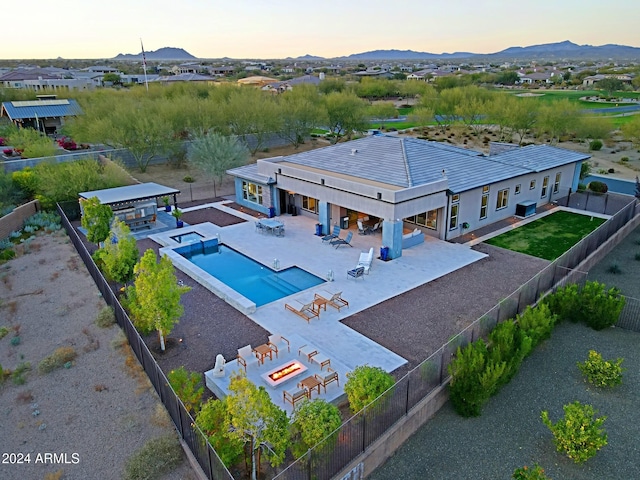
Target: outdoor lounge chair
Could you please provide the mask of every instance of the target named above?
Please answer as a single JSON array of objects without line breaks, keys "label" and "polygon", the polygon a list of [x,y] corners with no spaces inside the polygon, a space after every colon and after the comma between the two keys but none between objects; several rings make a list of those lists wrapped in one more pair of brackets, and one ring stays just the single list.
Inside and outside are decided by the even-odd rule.
[{"label": "outdoor lounge chair", "polygon": [[307,391],[303,389],[300,389],[290,393],[284,389],[283,394],[283,403],[289,402],[294,408],[296,403],[296,402],[304,400],[309,398]]},{"label": "outdoor lounge chair", "polygon": [[319,311],[317,311],[312,307],[315,305],[311,302],[307,304],[301,304],[301,307],[297,308],[285,303],[285,309],[289,310],[303,318],[309,323],[312,318],[319,317]]},{"label": "outdoor lounge chair", "polygon": [[373,227],[369,227],[367,231],[369,233],[377,233],[381,230],[380,229],[381,222],[378,222],[374,224]]},{"label": "outdoor lounge chair", "polygon": [[328,305],[340,311],[341,308],[346,306],[347,307],[349,306],[349,302],[345,300],[341,297],[342,292],[333,293],[327,292],[331,295],[328,299],[318,294],[314,294],[314,298],[321,298],[325,299]]},{"label": "outdoor lounge chair", "polygon": [[356,279],[360,277],[364,277],[364,267],[357,267],[357,268],[350,270],[347,271],[348,276],[352,277]]},{"label": "outdoor lounge chair", "polygon": [[258,358],[252,349],[251,345],[248,345],[239,349],[238,348],[237,361],[238,365],[242,365],[244,368],[246,373],[248,366],[254,364],[259,365],[259,361]]},{"label": "outdoor lounge chair", "polygon": [[358,233],[361,235],[366,235],[367,233],[366,229],[365,228],[361,219],[358,219],[357,222],[358,229]]},{"label": "outdoor lounge chair", "polygon": [[368,252],[361,252],[358,263],[356,267],[364,267],[364,273],[369,274],[373,259],[374,255],[374,250],[372,246]]},{"label": "outdoor lounge chair", "polygon": [[289,353],[290,351],[290,344],[289,340],[279,334],[275,334],[273,335],[269,335],[268,340],[268,344],[271,349],[275,352],[277,358],[280,350],[286,346]]},{"label": "outdoor lounge chair", "polygon": [[335,381],[339,387],[339,382],[338,373],[329,366],[326,373],[322,372],[319,374],[314,374],[314,376],[320,383],[326,394],[326,386],[330,383]]},{"label": "outdoor lounge chair", "polygon": [[353,237],[353,232],[350,231],[344,239],[340,238],[332,240],[330,243],[336,247],[336,250],[339,246],[343,245],[347,245],[351,247],[353,246],[350,243]]},{"label": "outdoor lounge chair", "polygon": [[322,238],[323,243],[325,242],[329,242],[335,239],[339,238],[340,230],[341,230],[339,225],[334,225],[332,233],[324,236]]}]

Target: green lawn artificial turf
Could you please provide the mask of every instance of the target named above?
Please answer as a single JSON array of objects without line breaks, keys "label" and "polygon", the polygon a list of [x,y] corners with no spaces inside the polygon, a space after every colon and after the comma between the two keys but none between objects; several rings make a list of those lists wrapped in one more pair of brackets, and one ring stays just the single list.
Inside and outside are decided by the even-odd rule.
[{"label": "green lawn artificial turf", "polygon": [[606,221],[604,219],[561,211],[544,217],[488,240],[485,243],[552,261],[563,254],[586,235]]}]

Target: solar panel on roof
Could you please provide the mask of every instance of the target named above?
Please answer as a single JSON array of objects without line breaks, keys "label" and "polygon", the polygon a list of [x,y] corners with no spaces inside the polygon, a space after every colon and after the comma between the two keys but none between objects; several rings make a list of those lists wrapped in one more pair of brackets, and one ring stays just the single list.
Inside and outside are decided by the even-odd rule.
[{"label": "solar panel on roof", "polygon": [[47,100],[25,101],[12,101],[11,104],[15,107],[29,107],[48,106],[65,105],[69,105],[69,100],[64,99],[62,100]]}]

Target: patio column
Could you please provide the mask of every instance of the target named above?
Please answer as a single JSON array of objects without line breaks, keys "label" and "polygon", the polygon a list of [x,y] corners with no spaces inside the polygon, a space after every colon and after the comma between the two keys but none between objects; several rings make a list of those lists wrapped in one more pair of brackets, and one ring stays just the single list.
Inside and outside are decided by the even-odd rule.
[{"label": "patio column", "polygon": [[325,235],[329,234],[331,230],[330,222],[331,220],[331,204],[327,202],[318,201],[318,216],[319,214],[318,222],[322,224],[322,233]]},{"label": "patio column", "polygon": [[382,232],[382,246],[389,247],[389,258],[394,259],[402,256],[402,246],[403,224],[402,219],[390,220],[385,219],[383,223]]}]

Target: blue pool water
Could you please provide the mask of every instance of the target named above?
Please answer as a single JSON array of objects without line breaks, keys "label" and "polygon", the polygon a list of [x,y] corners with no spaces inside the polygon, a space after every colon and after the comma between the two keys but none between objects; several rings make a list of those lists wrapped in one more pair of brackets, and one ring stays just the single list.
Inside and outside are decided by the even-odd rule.
[{"label": "blue pool water", "polygon": [[291,267],[280,271],[276,271],[238,252],[223,244],[218,245],[216,240],[211,240],[176,248],[175,251],[220,281],[255,303],[257,307],[321,284],[324,280],[298,267]]},{"label": "blue pool water", "polygon": [[198,241],[205,237],[196,232],[189,232],[191,233],[182,234],[169,237],[178,243],[187,243],[193,241]]}]

